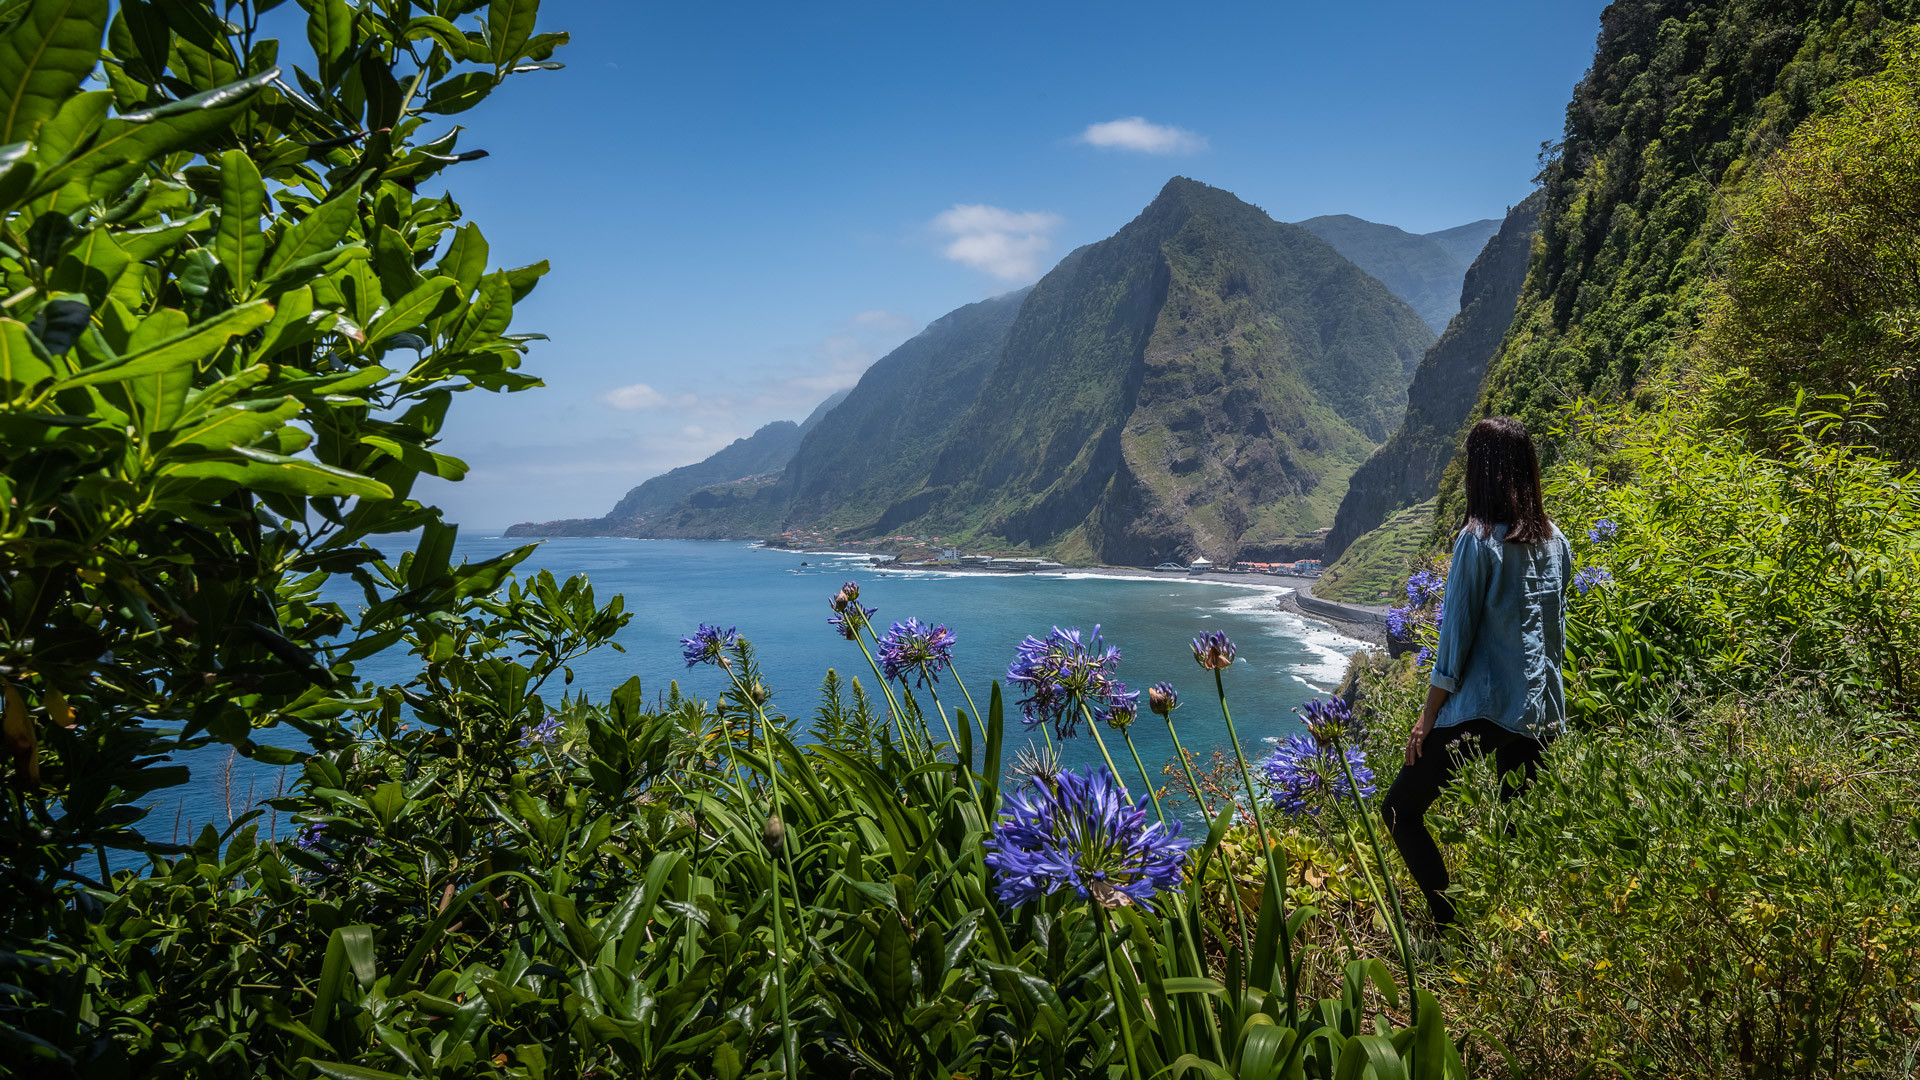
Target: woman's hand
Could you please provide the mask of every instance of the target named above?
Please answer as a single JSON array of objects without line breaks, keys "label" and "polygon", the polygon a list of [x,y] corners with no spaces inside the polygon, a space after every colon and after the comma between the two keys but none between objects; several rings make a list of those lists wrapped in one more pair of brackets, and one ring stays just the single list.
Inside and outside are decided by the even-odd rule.
[{"label": "woman's hand", "polygon": [[1406,750],[1406,764],[1412,767],[1421,756],[1426,738],[1433,730],[1440,710],[1451,693],[1440,687],[1430,686],[1426,702],[1419,717],[1410,734]]}]

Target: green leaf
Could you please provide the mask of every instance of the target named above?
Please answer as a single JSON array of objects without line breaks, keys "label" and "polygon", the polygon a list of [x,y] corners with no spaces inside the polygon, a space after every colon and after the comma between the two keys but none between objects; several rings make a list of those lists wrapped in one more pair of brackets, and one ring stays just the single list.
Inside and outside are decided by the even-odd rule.
[{"label": "green leaf", "polygon": [[418,446],[375,435],[361,436],[360,442],[378,449],[416,471],[430,474],[442,479],[454,481],[463,479],[469,467],[460,459],[430,451]]},{"label": "green leaf", "polygon": [[262,270],[261,277],[270,281],[300,262],[328,253],[338,246],[357,219],[358,189],[350,189],[315,207],[304,219],[287,230],[273,250]]},{"label": "green leaf", "polygon": [[342,70],[341,62],[352,47],[353,12],[345,0],[303,0],[303,6],[308,9],[307,38],[320,62],[322,78],[330,85],[339,78]]},{"label": "green leaf", "polygon": [[485,99],[497,83],[496,76],[483,72],[466,72],[434,85],[422,107],[422,111],[444,115],[451,115],[466,111]]},{"label": "green leaf", "polygon": [[253,76],[148,110],[105,120],[96,138],[55,167],[44,171],[32,190],[37,194],[55,191],[69,183],[86,183],[101,191],[122,187],[152,160],[226,127],[253,96],[280,76],[278,67]]},{"label": "green leaf", "polygon": [[260,226],[261,218],[266,209],[267,195],[258,168],[245,152],[231,149],[220,155],[219,226],[212,248],[222,264],[227,267],[232,288],[237,295],[248,295],[254,283],[254,276],[266,248]]},{"label": "green leaf", "polygon": [[875,935],[870,982],[890,1012],[897,1016],[912,996],[912,942],[899,917],[891,912],[882,911],[877,920],[879,927]]},{"label": "green leaf", "polygon": [[109,15],[109,0],[34,0],[23,17],[0,38],[0,144],[31,138],[39,124],[53,113],[79,86],[96,64]]},{"label": "green leaf", "polygon": [[337,1080],[407,1080],[398,1074],[352,1065],[321,1061],[311,1058],[300,1058],[301,1062],[310,1066],[322,1075]]},{"label": "green leaf", "polygon": [[538,0],[491,0],[487,15],[488,39],[492,46],[495,67],[505,68],[520,58],[534,30],[539,4]]},{"label": "green leaf", "polygon": [[447,250],[436,265],[438,271],[454,278],[457,283],[459,297],[463,302],[469,298],[485,273],[489,254],[489,245],[477,225],[470,222],[458,227]]},{"label": "green leaf", "polygon": [[245,487],[295,496],[329,496],[392,499],[392,491],[386,485],[355,473],[309,460],[236,446],[233,453],[248,460],[240,461],[221,460],[189,462],[164,467],[160,471],[163,476],[187,479],[223,479]]},{"label": "green leaf", "polygon": [[43,356],[38,344],[23,323],[11,318],[0,318],[0,384],[11,397],[20,395],[42,380],[55,374],[49,358]]},{"label": "green leaf", "polygon": [[261,436],[282,426],[301,412],[301,402],[288,396],[277,403],[258,403],[231,406],[218,410],[175,433],[171,443],[172,447],[191,447],[203,450],[222,451],[238,446],[249,446]]},{"label": "green leaf", "polygon": [[431,38],[439,43],[456,62],[469,59],[466,35],[446,19],[435,15],[418,15],[409,20],[405,35],[410,39],[417,39],[423,36]]},{"label": "green leaf", "polygon": [[497,337],[510,326],[512,311],[511,286],[504,272],[496,272],[481,278],[478,294],[463,314],[452,338],[451,347],[455,349],[473,348]]},{"label": "green leaf", "polygon": [[264,301],[254,301],[230,309],[183,332],[125,357],[83,370],[57,384],[61,389],[111,382],[197,364],[215,354],[234,336],[245,333],[266,322],[273,314],[272,306]]},{"label": "green leaf", "polygon": [[457,284],[452,277],[435,276],[427,279],[388,306],[366,329],[368,342],[378,341],[394,334],[413,329],[425,321],[440,302],[442,294]]}]

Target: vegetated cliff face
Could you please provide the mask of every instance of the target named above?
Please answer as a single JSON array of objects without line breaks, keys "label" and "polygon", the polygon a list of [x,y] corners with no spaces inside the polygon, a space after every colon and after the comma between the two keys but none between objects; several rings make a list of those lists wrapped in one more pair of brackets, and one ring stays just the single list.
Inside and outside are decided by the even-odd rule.
[{"label": "vegetated cliff face", "polygon": [[[1473,416],[1516,414],[1536,433],[1545,433],[1572,396],[1630,394],[1650,376],[1683,366],[1682,345],[1700,319],[1701,287],[1725,236],[1714,211],[1716,191],[1734,190],[1840,82],[1881,70],[1885,41],[1920,13],[1915,0],[1618,0],[1603,12],[1594,62],[1569,103],[1564,140],[1545,170],[1539,244],[1509,335],[1491,366]],[[1437,523],[1457,518],[1458,463],[1443,480]]]},{"label": "vegetated cliff face", "polygon": [[1135,564],[1196,555],[1229,560],[1243,546],[1307,535],[1330,523],[1349,474],[1399,422],[1413,369],[1433,335],[1410,307],[1310,232],[1275,220],[1224,191],[1176,177],[1144,212],[1111,238],[1073,252],[1032,289],[1012,326],[1003,355],[917,493],[898,502],[867,531],[880,537],[899,530],[1026,544],[1076,558]]},{"label": "vegetated cliff face", "polygon": [[600,536],[662,536],[660,529],[681,530],[692,527],[704,537],[744,535],[716,509],[754,506],[771,479],[783,471],[808,433],[851,392],[842,390],[824,400],[803,422],[775,421],[728,445],[701,462],[671,470],[632,488],[605,517],[516,524],[506,532],[509,537]]},{"label": "vegetated cliff face", "polygon": [[1030,289],[1023,289],[951,311],[872,365],[828,421],[805,435],[778,485],[787,503],[785,523],[796,526],[870,524],[895,502],[918,489],[950,434],[962,421],[1000,357],[1010,329]]},{"label": "vegetated cliff face", "polygon": [[1485,373],[1511,323],[1526,275],[1543,195],[1537,191],[1510,211],[1465,275],[1457,314],[1422,360],[1408,392],[1409,404],[1400,428],[1353,475],[1326,542],[1325,559],[1337,560],[1357,538],[1385,522],[1395,511],[1423,503],[1436,495],[1462,426],[1474,409]]},{"label": "vegetated cliff face", "polygon": [[1436,333],[1442,332],[1460,308],[1461,286],[1465,273],[1482,246],[1500,226],[1500,219],[1488,219],[1429,234],[1416,234],[1342,213],[1309,219],[1296,223],[1326,242],[1413,307]]}]

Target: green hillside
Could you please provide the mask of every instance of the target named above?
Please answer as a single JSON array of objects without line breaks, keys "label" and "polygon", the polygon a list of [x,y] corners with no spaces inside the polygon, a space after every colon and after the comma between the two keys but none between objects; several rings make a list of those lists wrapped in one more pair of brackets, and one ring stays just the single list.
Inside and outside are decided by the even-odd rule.
[{"label": "green hillside", "polygon": [[1409,307],[1305,229],[1279,223],[1225,191],[1176,177],[1141,215],[1109,239],[1074,252],[1034,287],[1011,330],[1003,358],[939,458],[922,492],[896,506],[874,528],[878,534],[905,528],[1045,547],[1109,563],[1140,563],[1193,555],[1230,560],[1242,545],[1300,536],[1330,524],[1348,475],[1399,421],[1414,364],[1433,336]]},{"label": "green hillside", "polygon": [[1326,541],[1326,558],[1338,559],[1359,536],[1384,522],[1395,510],[1432,500],[1453,453],[1458,431],[1474,407],[1482,379],[1511,322],[1517,297],[1525,279],[1542,196],[1537,192],[1512,209],[1465,276],[1459,313],[1423,359],[1409,390],[1409,406],[1400,429],[1355,472]]},{"label": "green hillside", "polygon": [[802,439],[779,486],[787,504],[786,523],[798,527],[872,524],[890,504],[918,489],[951,431],[960,423],[997,361],[1009,330],[1029,291],[1023,289],[952,311],[869,367],[829,422]]},{"label": "green hillside", "polygon": [[1313,595],[1326,599],[1357,604],[1378,604],[1398,601],[1396,587],[1410,575],[1415,559],[1423,553],[1433,526],[1434,499],[1399,511],[1346,547],[1312,588]]},{"label": "green hillside", "polygon": [[1478,221],[1433,234],[1412,234],[1396,227],[1342,214],[1312,218],[1296,223],[1334,247],[1340,254],[1386,285],[1397,296],[1409,303],[1436,334],[1442,332],[1459,308],[1462,277],[1484,243],[1500,225],[1499,218]]}]

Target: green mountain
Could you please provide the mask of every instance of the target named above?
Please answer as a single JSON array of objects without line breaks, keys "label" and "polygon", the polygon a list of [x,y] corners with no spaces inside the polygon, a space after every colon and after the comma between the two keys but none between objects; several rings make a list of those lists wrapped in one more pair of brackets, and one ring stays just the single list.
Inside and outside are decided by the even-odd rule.
[{"label": "green mountain", "polygon": [[962,421],[1000,357],[1007,335],[1030,290],[1023,289],[950,312],[869,367],[829,422],[800,441],[780,484],[788,525],[800,527],[862,525],[874,522],[889,505],[918,489],[953,430]]},{"label": "green mountain", "polygon": [[1461,427],[1477,403],[1481,381],[1511,322],[1526,273],[1543,195],[1537,192],[1512,209],[1466,273],[1456,315],[1422,361],[1409,388],[1409,405],[1400,429],[1355,472],[1327,539],[1325,559],[1337,560],[1358,537],[1380,525],[1397,510],[1426,502],[1436,495]]},{"label": "green mountain", "polygon": [[[605,517],[516,524],[507,530],[508,537],[597,536],[657,536],[662,529],[689,529],[705,534],[719,527],[718,536],[742,535],[727,524],[706,521],[718,507],[735,507],[767,487],[785,468],[810,431],[852,392],[844,389],[825,400],[802,422],[774,421],[726,446],[701,462],[670,470],[631,489]],[[703,511],[690,521],[677,516],[688,510]]]},{"label": "green mountain", "polygon": [[[1627,395],[1649,385],[1650,377],[1684,368],[1684,344],[1701,319],[1703,286],[1729,236],[1721,224],[1720,200],[1776,149],[1799,122],[1828,105],[1829,92],[1841,82],[1882,70],[1886,42],[1920,15],[1914,0],[1722,0],[1618,0],[1605,10],[1593,64],[1568,105],[1565,135],[1542,174],[1544,195],[1537,250],[1506,341],[1491,365],[1473,416],[1514,413],[1536,431],[1546,432],[1575,395]],[[1437,521],[1457,516],[1458,463],[1446,473]]]},{"label": "green mountain", "polygon": [[1484,244],[1500,226],[1500,219],[1488,219],[1429,234],[1412,234],[1401,229],[1343,214],[1318,217],[1296,223],[1326,242],[1413,307],[1436,333],[1442,332],[1460,308],[1460,292],[1464,275]]},{"label": "green mountain", "polygon": [[904,533],[1039,547],[1073,559],[1130,564],[1201,554],[1222,561],[1243,552],[1289,548],[1331,523],[1349,474],[1399,422],[1412,372],[1432,334],[1407,304],[1304,228],[1280,223],[1227,192],[1175,177],[1144,212],[1111,238],[1075,251],[1032,288],[1010,330],[1004,353],[918,491],[893,505],[864,535]]}]

